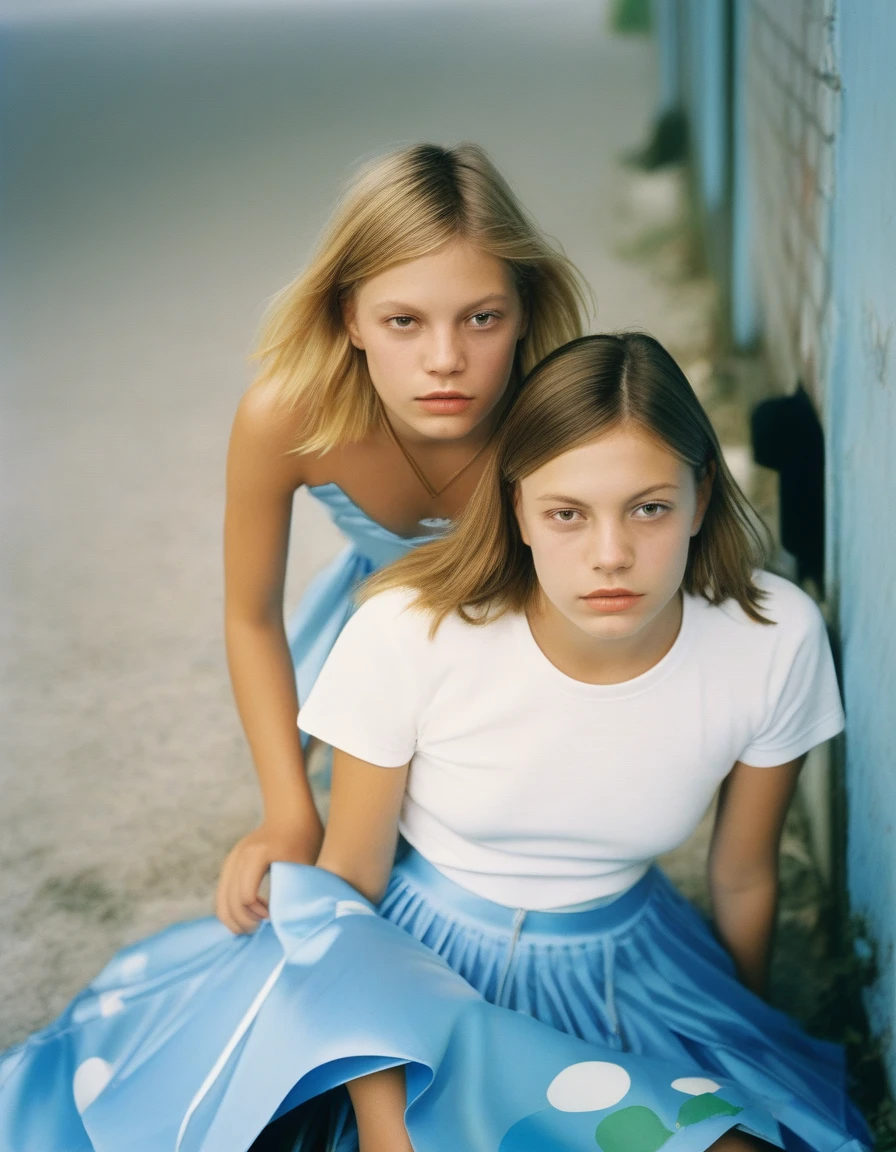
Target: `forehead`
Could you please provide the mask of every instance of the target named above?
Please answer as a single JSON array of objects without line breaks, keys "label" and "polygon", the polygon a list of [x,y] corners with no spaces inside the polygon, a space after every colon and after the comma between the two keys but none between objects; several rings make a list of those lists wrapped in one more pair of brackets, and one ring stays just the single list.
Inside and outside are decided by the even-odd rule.
[{"label": "forehead", "polygon": [[613,429],[586,443],[560,454],[522,480],[520,484],[523,493],[535,496],[548,491],[579,496],[584,500],[618,496],[622,498],[636,491],[662,484],[680,487],[693,482],[693,469],[659,439],[636,426],[629,426]]},{"label": "forehead", "polygon": [[360,302],[375,304],[380,300],[414,298],[429,300],[450,298],[465,301],[478,299],[489,294],[516,295],[512,273],[506,262],[486,252],[467,241],[458,239],[426,255],[396,265],[365,280],[357,290]]}]

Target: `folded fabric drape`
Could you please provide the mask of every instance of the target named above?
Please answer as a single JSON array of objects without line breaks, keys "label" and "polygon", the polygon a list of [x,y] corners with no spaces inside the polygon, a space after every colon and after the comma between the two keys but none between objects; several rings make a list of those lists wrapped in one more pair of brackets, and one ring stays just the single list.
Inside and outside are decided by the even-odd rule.
[{"label": "folded fabric drape", "polygon": [[175,926],[120,953],[55,1023],[7,1054],[0,1065],[0,1150],[8,1152],[244,1152],[269,1120],[362,1074],[397,1064],[407,1065],[407,1127],[418,1152],[520,1152],[598,1147],[605,1152],[700,1152],[736,1123],[780,1145],[780,1129],[765,1105],[729,1078],[702,1074],[698,1062],[684,1056],[669,1062],[566,1034],[519,1011],[491,1004],[431,949],[385,917],[338,877],[308,866],[276,864],[272,875],[271,918],[253,937],[234,937],[214,919]]}]

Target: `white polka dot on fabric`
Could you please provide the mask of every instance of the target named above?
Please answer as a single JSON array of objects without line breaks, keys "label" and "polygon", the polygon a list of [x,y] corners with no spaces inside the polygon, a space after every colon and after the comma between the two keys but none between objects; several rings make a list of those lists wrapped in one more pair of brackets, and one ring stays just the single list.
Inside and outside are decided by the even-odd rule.
[{"label": "white polka dot on fabric", "polygon": [[713,1093],[719,1090],[720,1085],[711,1079],[698,1077],[683,1077],[672,1082],[671,1087],[683,1093],[694,1096],[700,1095],[704,1093]]},{"label": "white polka dot on fabric", "polygon": [[73,1080],[73,1092],[76,1107],[80,1115],[90,1106],[106,1087],[112,1075],[112,1067],[108,1062],[98,1057],[91,1057],[81,1063],[76,1070]]},{"label": "white polka dot on fabric", "polygon": [[124,1003],[120,991],[107,991],[100,995],[99,1000],[100,1014],[104,1017],[110,1017],[124,1010]]},{"label": "white polka dot on fabric", "polygon": [[588,1061],[569,1066],[559,1073],[550,1084],[547,1093],[548,1102],[555,1108],[564,1112],[581,1112],[603,1109],[613,1106],[625,1097],[631,1085],[631,1079],[625,1069],[616,1064],[597,1061]]},{"label": "white polka dot on fabric", "polygon": [[358,914],[367,915],[376,915],[373,909],[359,901],[349,900],[341,900],[336,903],[335,912],[336,918]]},{"label": "white polka dot on fabric", "polygon": [[146,953],[140,952],[136,952],[122,958],[119,967],[119,971],[123,979],[130,980],[134,980],[143,975],[148,964],[148,957]]}]

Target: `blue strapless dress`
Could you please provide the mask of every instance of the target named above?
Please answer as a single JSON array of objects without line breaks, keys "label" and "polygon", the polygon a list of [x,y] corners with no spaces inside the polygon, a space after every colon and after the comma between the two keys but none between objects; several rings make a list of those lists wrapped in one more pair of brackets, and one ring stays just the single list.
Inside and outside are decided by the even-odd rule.
[{"label": "blue strapless dress", "polygon": [[[794,1152],[864,1152],[871,1145],[864,1124],[845,1096],[841,1050],[807,1037],[792,1021],[746,992],[705,923],[656,869],[607,906],[576,913],[516,913],[459,888],[411,850],[398,859],[386,895],[377,909],[338,877],[312,867],[278,862],[271,870],[270,918],[251,936],[235,937],[214,918],[175,925],[120,952],[55,1022],[0,1057],[0,1152],[245,1152],[273,1120],[290,1115],[287,1145],[297,1152],[319,1152],[322,1120],[331,1152],[356,1152],[357,1142],[344,1083],[363,1074],[399,1064],[407,1068],[407,1128],[416,1152],[701,1152],[735,1125]],[[300,691],[305,696],[352,608],[351,594],[359,579],[432,536],[403,539],[368,520],[334,484],[311,488],[353,543],[314,581],[291,625]]]},{"label": "blue strapless dress", "polygon": [[287,631],[300,701],[306,700],[338,636],[354,609],[353,594],[358,585],[374,571],[400,558],[413,548],[440,536],[438,526],[425,534],[409,538],[403,537],[379,525],[358,508],[335,483],[308,487],[308,493],[326,507],[334,523],[349,540],[347,547],[316,575],[306,590],[298,607],[288,622]]}]

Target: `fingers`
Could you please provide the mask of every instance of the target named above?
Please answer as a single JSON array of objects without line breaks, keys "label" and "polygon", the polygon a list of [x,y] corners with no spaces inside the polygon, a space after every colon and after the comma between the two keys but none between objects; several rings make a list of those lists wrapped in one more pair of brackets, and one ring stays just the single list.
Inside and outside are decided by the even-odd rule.
[{"label": "fingers", "polygon": [[245,918],[243,922],[248,925],[243,931],[247,931],[256,926],[267,914],[267,905],[258,895],[258,890],[270,864],[267,855],[257,851],[252,854],[251,858],[243,862],[241,873],[235,879],[235,892],[239,913]]},{"label": "fingers", "polygon": [[234,849],[226,857],[222,866],[215,895],[215,915],[231,931],[237,930],[229,915],[227,895],[228,891],[228,881]]},{"label": "fingers", "polygon": [[268,905],[258,894],[258,888],[269,866],[264,853],[253,847],[239,843],[224,861],[216,893],[215,914],[228,929],[236,934],[251,933],[268,915]]}]

